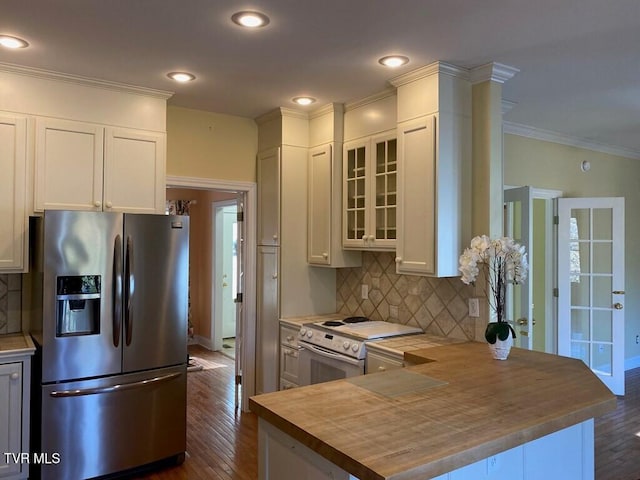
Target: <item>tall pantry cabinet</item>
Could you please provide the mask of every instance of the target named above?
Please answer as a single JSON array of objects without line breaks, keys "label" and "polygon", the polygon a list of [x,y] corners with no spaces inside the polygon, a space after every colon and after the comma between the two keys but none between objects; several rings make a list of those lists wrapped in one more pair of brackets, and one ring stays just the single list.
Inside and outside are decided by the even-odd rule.
[{"label": "tall pantry cabinet", "polygon": [[307,262],[307,220],[309,121],[307,114],[283,108],[279,108],[256,119],[258,126],[258,147],[257,164],[258,186],[258,206],[257,299],[256,366],[256,393],[264,393],[278,390],[279,380],[279,318],[331,313],[335,312],[335,270],[310,267]]}]

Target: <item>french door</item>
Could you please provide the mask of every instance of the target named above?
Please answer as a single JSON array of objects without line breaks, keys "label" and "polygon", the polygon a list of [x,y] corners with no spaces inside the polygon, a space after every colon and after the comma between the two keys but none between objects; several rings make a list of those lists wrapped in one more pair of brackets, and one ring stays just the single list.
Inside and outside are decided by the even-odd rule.
[{"label": "french door", "polygon": [[557,203],[558,221],[558,354],[580,359],[617,395],[624,395],[624,207],[624,198],[560,198]]},{"label": "french door", "polygon": [[[528,186],[504,190],[504,229],[505,235],[511,237],[518,243],[524,246],[527,253],[529,265],[533,266],[532,238],[533,229],[532,225],[533,219],[533,199],[532,188]],[[534,333],[533,324],[532,300],[533,296],[533,268],[530,269],[525,281],[517,285],[509,284],[507,290],[507,303],[506,308],[507,320],[511,322],[516,332],[515,346],[532,350]]]}]

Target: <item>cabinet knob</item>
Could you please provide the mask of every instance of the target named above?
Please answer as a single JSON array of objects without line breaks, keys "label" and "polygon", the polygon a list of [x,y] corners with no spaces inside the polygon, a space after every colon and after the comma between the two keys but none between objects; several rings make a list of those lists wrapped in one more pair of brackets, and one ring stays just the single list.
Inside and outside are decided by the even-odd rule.
[{"label": "cabinet knob", "polygon": [[272,275],[272,279],[277,279],[278,277],[277,273],[275,273]]},{"label": "cabinet knob", "polygon": [[366,242],[368,237],[366,236],[368,235],[363,235],[362,238],[362,240]]},{"label": "cabinet knob", "polygon": [[373,235],[369,235],[368,238],[369,241],[373,241],[375,240],[375,236]]},{"label": "cabinet knob", "polygon": [[327,254],[329,253],[324,252],[323,254],[322,252],[322,257],[325,259],[327,259],[329,255]]},{"label": "cabinet knob", "polygon": [[112,202],[108,201],[106,203],[106,207],[108,208],[112,208],[113,204],[112,206]]},{"label": "cabinet knob", "polygon": [[21,375],[17,372],[13,372],[12,374],[11,372],[10,378],[13,380],[17,380],[20,376]]},{"label": "cabinet knob", "polygon": [[386,371],[386,368],[383,366],[379,366],[378,369],[378,371],[382,371],[380,372]]},{"label": "cabinet knob", "polygon": [[102,204],[100,201],[95,201],[94,204],[95,207],[100,208]]},{"label": "cabinet knob", "polygon": [[399,257],[395,257],[395,263],[399,264],[402,263],[402,258],[398,256]]},{"label": "cabinet knob", "polygon": [[276,234],[273,235],[273,240],[277,240],[278,239],[278,235]]},{"label": "cabinet knob", "polygon": [[292,342],[294,340],[294,336],[292,335],[287,335],[286,339],[287,339],[288,342]]}]

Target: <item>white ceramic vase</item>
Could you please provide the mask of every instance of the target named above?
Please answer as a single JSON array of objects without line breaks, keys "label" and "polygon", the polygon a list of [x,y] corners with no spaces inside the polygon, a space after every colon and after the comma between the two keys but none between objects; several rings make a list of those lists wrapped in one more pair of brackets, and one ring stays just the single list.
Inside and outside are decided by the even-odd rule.
[{"label": "white ceramic vase", "polygon": [[511,348],[513,345],[513,339],[512,335],[508,335],[508,336],[505,340],[501,340],[498,338],[496,338],[496,342],[494,344],[488,343],[490,349],[492,353],[494,359],[499,360],[505,360],[508,358]]}]

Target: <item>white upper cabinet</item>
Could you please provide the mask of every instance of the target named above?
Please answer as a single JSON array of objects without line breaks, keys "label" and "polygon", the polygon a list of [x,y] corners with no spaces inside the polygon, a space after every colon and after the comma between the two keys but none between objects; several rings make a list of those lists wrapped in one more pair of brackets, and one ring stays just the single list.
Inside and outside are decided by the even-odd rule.
[{"label": "white upper cabinet", "polygon": [[311,148],[309,152],[308,185],[308,219],[307,246],[308,263],[312,265],[335,267],[351,267],[361,265],[361,256],[359,252],[344,251],[342,247],[341,225],[342,209],[342,165],[341,148],[336,147],[334,143]]},{"label": "white upper cabinet", "polygon": [[105,211],[116,211],[132,213],[164,213],[165,207],[165,190],[166,186],[165,175],[166,167],[165,150],[165,133],[143,132],[129,129],[117,128],[107,128],[105,134],[104,182],[103,194]]},{"label": "white upper cabinet", "polygon": [[458,275],[458,259],[470,236],[471,188],[471,89],[467,71],[445,64],[437,63],[391,80],[398,88],[398,193],[398,237],[396,255],[396,273],[428,276],[449,277]]},{"label": "white upper cabinet", "polygon": [[343,200],[344,204],[343,217],[343,247],[365,250],[394,250],[396,245],[397,229],[397,150],[396,129],[378,135],[345,143],[343,157]]},{"label": "white upper cabinet", "polygon": [[165,133],[143,132],[131,129],[105,127],[98,125],[54,119],[36,118],[35,189],[34,210],[57,209],[105,211],[137,213],[163,213],[165,193]]},{"label": "white upper cabinet", "polygon": [[275,147],[258,153],[257,163],[258,195],[258,245],[273,246],[280,246],[280,212],[281,190],[281,152],[280,147]]},{"label": "white upper cabinet", "polygon": [[8,114],[0,113],[0,169],[2,173],[0,177],[0,204],[4,207],[0,209],[0,222],[3,226],[0,230],[0,271],[15,272],[21,272],[25,266],[26,237],[24,233],[26,225],[26,176],[27,156],[26,152],[27,122],[25,117]]},{"label": "white upper cabinet", "polygon": [[34,211],[49,209],[89,210],[102,210],[104,142],[104,128],[96,125],[61,120],[37,118],[36,123],[36,139]]}]

